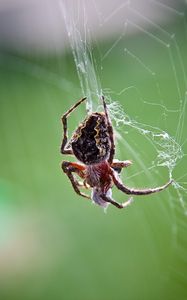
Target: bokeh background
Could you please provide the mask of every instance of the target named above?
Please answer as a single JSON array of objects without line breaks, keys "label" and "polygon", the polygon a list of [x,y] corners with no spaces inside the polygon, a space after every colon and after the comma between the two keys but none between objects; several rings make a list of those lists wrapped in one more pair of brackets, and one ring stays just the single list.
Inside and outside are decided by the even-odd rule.
[{"label": "bokeh background", "polygon": [[[73,191],[69,182],[61,170],[60,163],[63,158],[59,152],[62,135],[60,116],[76,101],[83,96],[65,26],[58,1],[0,1],[0,178],[0,299],[59,299],[68,300],[78,299],[127,300],[187,299],[187,275],[186,200],[185,185],[187,180],[186,161],[186,84],[187,50],[186,1],[180,1],[114,1],[75,2],[79,9],[79,19],[86,15],[86,27],[90,30],[93,41],[89,42],[102,88],[113,98],[119,101],[125,112],[138,122],[154,126],[166,131],[181,144],[184,155],[177,161],[172,175],[183,189],[172,186],[162,193],[147,197],[137,198],[127,210],[118,211],[115,207],[109,207],[107,212],[78,196]],[[153,144],[131,128],[120,125],[117,129],[117,158],[122,159],[132,159],[134,163],[129,169],[124,171],[122,178],[130,186],[143,187],[161,185],[168,180],[168,169],[153,164],[159,147],[155,140]],[[71,132],[87,112],[83,104],[74,114],[68,123]],[[115,190],[114,197],[119,201],[123,201],[127,196]],[[170,52],[167,47],[168,43],[176,43]],[[128,31],[124,33],[124,19],[127,23]],[[80,33],[82,28],[76,19]],[[152,73],[152,69],[156,74],[156,78]]]}]

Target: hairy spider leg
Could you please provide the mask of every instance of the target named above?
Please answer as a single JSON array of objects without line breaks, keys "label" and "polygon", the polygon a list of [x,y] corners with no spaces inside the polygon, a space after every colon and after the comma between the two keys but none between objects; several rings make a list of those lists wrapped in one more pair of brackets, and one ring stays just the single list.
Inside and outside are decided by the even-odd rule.
[{"label": "hairy spider leg", "polygon": [[62,142],[61,147],[61,153],[64,154],[73,154],[73,152],[71,148],[69,147],[68,149],[68,139],[67,122],[67,118],[71,113],[73,111],[84,101],[86,100],[86,97],[81,99],[75,104],[64,114],[63,115],[61,119],[63,125],[63,129],[64,133]]},{"label": "hairy spider leg", "polygon": [[130,188],[124,185],[121,181],[117,175],[114,170],[111,169],[112,173],[112,175],[113,181],[117,188],[123,192],[130,195],[148,195],[150,194],[159,192],[167,188],[173,181],[173,179],[172,179],[164,185],[159,187],[154,188],[142,189],[138,189]]},{"label": "hairy spider leg", "polygon": [[116,159],[114,159],[111,165],[112,168],[119,174],[121,173],[122,169],[127,167],[131,165],[132,163],[132,161],[128,160],[124,161],[120,161]]},{"label": "hairy spider leg", "polygon": [[111,144],[110,154],[109,157],[108,162],[111,164],[113,160],[115,153],[115,149],[114,136],[112,124],[109,116],[107,106],[103,95],[102,97],[103,105],[106,118],[108,127],[108,131]]},{"label": "hairy spider leg", "polygon": [[[78,187],[80,185],[74,176],[73,173],[75,173],[81,177],[82,178],[84,178],[83,170],[84,172],[85,168],[82,164],[69,162],[70,161],[63,161],[61,167],[64,172],[68,177],[72,185],[75,192],[79,195],[85,198],[90,199],[90,196],[87,195],[81,192]],[[84,183],[80,183],[82,184],[81,186],[85,184]]]},{"label": "hairy spider leg", "polygon": [[104,194],[101,196],[103,200],[110,203],[116,207],[120,209],[124,208],[131,204],[133,200],[133,199],[131,196],[126,202],[122,203],[119,203],[113,199],[109,197]]},{"label": "hairy spider leg", "polygon": [[87,184],[84,171],[85,171],[85,166],[80,163],[74,162],[72,162],[64,161],[64,165],[68,166],[68,167],[70,171],[76,173],[82,180],[83,178],[83,181],[79,181],[74,177],[75,182],[77,186],[83,188],[87,189],[91,187]]}]

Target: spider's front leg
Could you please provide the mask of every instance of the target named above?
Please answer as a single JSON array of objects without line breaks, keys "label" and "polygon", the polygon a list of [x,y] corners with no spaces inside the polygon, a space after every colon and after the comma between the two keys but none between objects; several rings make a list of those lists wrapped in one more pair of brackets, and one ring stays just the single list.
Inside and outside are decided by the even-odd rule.
[{"label": "spider's front leg", "polygon": [[133,199],[131,196],[126,202],[120,203],[119,203],[110,197],[107,196],[103,194],[102,196],[101,196],[103,200],[110,203],[116,207],[120,209],[124,208],[131,204],[133,200]]},{"label": "spider's front leg", "polygon": [[71,147],[68,144],[68,139],[67,122],[67,118],[71,113],[71,112],[75,110],[77,106],[81,104],[82,102],[86,100],[86,98],[83,98],[80,100],[74,105],[62,116],[61,121],[62,119],[63,129],[64,133],[61,146],[61,153],[64,154],[73,154]]},{"label": "spider's front leg", "polygon": [[130,188],[124,185],[119,178],[119,177],[114,170],[113,171],[111,167],[113,181],[117,188],[123,192],[130,195],[148,195],[150,194],[159,192],[167,188],[173,181],[173,179],[169,180],[165,185],[158,187],[155,188],[139,189]]},{"label": "spider's front leg", "polygon": [[81,192],[78,187],[80,186],[82,187],[86,185],[83,183],[80,184],[76,179],[73,174],[74,173],[75,173],[80,177],[83,179],[85,179],[84,174],[85,167],[82,165],[78,163],[69,162],[67,161],[63,161],[62,164],[62,169],[64,172],[68,177],[72,185],[75,192],[79,195],[85,198],[90,199],[90,196],[87,195]]}]

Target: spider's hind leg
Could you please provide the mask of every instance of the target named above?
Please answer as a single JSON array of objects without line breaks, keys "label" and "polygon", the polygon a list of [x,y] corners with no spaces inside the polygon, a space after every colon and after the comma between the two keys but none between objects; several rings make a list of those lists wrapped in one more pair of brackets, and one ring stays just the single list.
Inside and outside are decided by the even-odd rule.
[{"label": "spider's hind leg", "polygon": [[74,105],[65,113],[64,114],[61,119],[62,120],[63,128],[64,133],[63,136],[61,147],[61,153],[64,154],[73,154],[73,152],[70,145],[68,143],[68,138],[67,121],[67,117],[69,117],[69,116],[77,107],[79,105],[84,101],[86,100],[86,97],[80,100]]},{"label": "spider's hind leg", "polygon": [[105,101],[104,96],[102,96],[103,105],[106,118],[108,127],[108,131],[111,145],[111,148],[109,157],[108,162],[111,164],[113,160],[115,153],[115,149],[114,136],[112,124],[108,113],[108,109]]}]

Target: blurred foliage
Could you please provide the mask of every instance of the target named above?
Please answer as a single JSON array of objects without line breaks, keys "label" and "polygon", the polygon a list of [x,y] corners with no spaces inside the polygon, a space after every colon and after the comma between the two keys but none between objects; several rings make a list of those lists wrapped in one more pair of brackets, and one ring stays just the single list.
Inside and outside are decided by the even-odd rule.
[{"label": "blurred foliage", "polygon": [[[141,300],[152,299],[187,299],[186,285],[187,273],[185,264],[186,258],[186,233],[185,228],[186,218],[172,187],[163,193],[138,199],[126,210],[120,212],[114,207],[110,207],[105,215],[102,209],[81,198],[74,193],[70,184],[60,168],[62,157],[59,152],[62,133],[60,117],[75,101],[82,97],[72,56],[68,53],[61,57],[24,56],[3,51],[0,55],[0,138],[1,142],[0,153],[0,262],[0,299],[65,299],[94,299],[109,300],[116,299]],[[100,73],[102,85],[114,91],[119,91],[134,84],[146,99],[156,99],[151,76],[141,71],[137,64],[132,64],[132,58],[123,55],[124,48],[120,45],[115,47],[102,63],[104,68]],[[158,68],[158,77],[164,98],[164,104],[175,107],[176,95],[172,89],[173,79],[166,58],[166,53],[155,47],[155,43],[149,45],[146,36],[134,36],[126,39],[126,47],[140,51],[142,59],[153,69]],[[164,118],[151,106],[134,105],[139,96],[130,89],[118,99],[130,115],[138,116],[140,122],[152,124],[169,131],[171,135],[175,135],[176,123],[172,119],[164,124]],[[141,137],[135,137],[135,133],[126,135],[122,128],[122,133],[135,152],[133,159],[134,165],[125,172],[129,176],[141,170],[141,164],[136,164],[136,158],[140,157],[144,166],[148,165],[154,155],[151,149],[144,149]],[[127,180],[128,185],[141,186],[157,185],[165,182],[168,178],[167,170],[159,169],[149,176],[145,174]],[[74,114],[68,123],[71,131],[85,114],[84,104]],[[131,159],[131,152],[119,143],[117,152],[120,159]],[[115,190],[114,195],[119,201],[123,201],[125,196]],[[179,163],[175,175],[184,174],[183,166]],[[114,41],[99,46],[104,53]],[[187,51],[185,43],[179,39],[183,53]],[[159,60],[155,62],[155,51]]]}]

